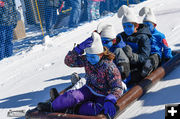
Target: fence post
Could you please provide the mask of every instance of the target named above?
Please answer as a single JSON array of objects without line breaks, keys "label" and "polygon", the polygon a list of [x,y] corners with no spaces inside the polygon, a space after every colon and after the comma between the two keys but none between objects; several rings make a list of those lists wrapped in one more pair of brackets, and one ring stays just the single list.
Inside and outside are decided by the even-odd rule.
[{"label": "fence post", "polygon": [[37,1],[38,0],[35,0],[37,9],[37,11],[39,19],[42,32],[42,33],[44,37],[44,33],[42,23],[40,15],[38,6]]}]

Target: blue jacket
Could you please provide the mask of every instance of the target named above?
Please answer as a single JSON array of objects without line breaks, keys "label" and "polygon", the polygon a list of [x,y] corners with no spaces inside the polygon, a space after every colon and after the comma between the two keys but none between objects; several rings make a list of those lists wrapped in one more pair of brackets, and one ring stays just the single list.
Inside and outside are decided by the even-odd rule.
[{"label": "blue jacket", "polygon": [[127,45],[131,46],[133,53],[136,53],[138,56],[138,64],[143,64],[149,56],[151,51],[151,44],[150,40],[151,36],[151,33],[146,25],[140,24],[137,32],[129,36],[124,33],[126,32],[119,33],[117,36],[117,40],[118,38],[117,42],[120,42],[122,38],[123,40],[126,44]]},{"label": "blue jacket", "polygon": [[158,54],[161,60],[163,54],[164,54],[164,58],[172,58],[172,55],[171,48],[169,48],[167,42],[165,38],[165,35],[157,30],[158,29],[154,29],[153,33],[152,31],[151,44],[151,54]]}]

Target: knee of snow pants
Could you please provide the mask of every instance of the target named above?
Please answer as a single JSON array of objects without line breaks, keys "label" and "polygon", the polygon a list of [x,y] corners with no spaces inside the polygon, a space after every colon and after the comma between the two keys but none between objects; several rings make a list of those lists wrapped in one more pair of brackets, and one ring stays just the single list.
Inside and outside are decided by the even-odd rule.
[{"label": "knee of snow pants", "polygon": [[77,90],[71,90],[59,96],[52,102],[52,106],[54,111],[62,111],[68,108],[70,108],[77,105],[79,103],[83,101],[87,100],[91,98],[93,94],[90,91],[86,86],[83,86],[83,87]]},{"label": "knee of snow pants", "polygon": [[130,64],[129,59],[124,52],[122,48],[116,48],[116,50],[114,52],[115,56],[115,60],[114,60],[116,65],[118,68],[121,74],[122,79],[124,79],[128,77],[130,73]]},{"label": "knee of snow pants", "polygon": [[122,62],[130,63],[129,59],[125,53],[122,48],[116,48],[114,52],[113,52],[115,55],[115,64],[118,64]]},{"label": "knee of snow pants", "polygon": [[100,114],[100,113],[103,109],[103,105],[99,103],[95,103],[90,101],[83,103],[79,109],[79,114],[82,115],[90,115],[88,116],[92,115],[95,115]]},{"label": "knee of snow pants", "polygon": [[153,54],[150,56],[151,62],[152,60],[153,69],[156,69],[158,66],[160,62],[160,58],[158,54]]}]

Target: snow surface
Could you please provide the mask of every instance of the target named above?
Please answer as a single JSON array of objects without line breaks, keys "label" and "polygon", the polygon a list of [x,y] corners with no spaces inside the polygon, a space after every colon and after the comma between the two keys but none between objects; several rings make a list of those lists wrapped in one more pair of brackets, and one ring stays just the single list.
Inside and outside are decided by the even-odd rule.
[{"label": "snow surface", "polygon": [[[34,46],[29,50],[24,50],[20,53],[16,53],[13,57],[3,59],[0,63],[0,119],[10,119],[10,117],[7,117],[7,111],[10,109],[30,109],[37,105],[38,102],[47,100],[49,97],[49,89],[53,87],[57,88],[59,91],[70,85],[70,76],[73,72],[77,72],[83,75],[85,70],[82,68],[70,68],[64,64],[64,58],[68,51],[72,49],[75,43],[79,43],[89,37],[92,31],[96,29],[96,27],[99,23],[103,21],[112,23],[116,29],[117,33],[122,31],[121,19],[118,19],[116,14],[113,16],[109,16],[93,22],[85,24],[77,28],[70,31],[61,33],[56,37],[51,38],[45,37],[45,44],[38,44]],[[142,97],[136,102],[127,109],[119,118],[124,119],[163,119],[165,115],[165,104],[174,103],[180,103],[180,96],[179,92],[180,88],[180,66],[167,76],[161,81],[148,91],[148,93]],[[130,5],[138,11],[141,7],[147,6],[153,9],[157,17],[158,25],[158,29],[165,34],[170,47],[174,50],[180,50],[180,6],[179,8],[180,2],[179,0],[149,0],[144,2],[137,5]]]}]

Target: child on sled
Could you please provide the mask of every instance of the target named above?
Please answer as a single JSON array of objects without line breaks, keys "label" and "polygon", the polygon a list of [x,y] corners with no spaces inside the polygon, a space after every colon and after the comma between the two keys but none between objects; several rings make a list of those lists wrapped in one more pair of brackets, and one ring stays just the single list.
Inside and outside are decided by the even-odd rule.
[{"label": "child on sled", "polygon": [[150,57],[146,62],[143,67],[142,75],[145,77],[146,76],[151,73],[154,69],[156,69],[162,60],[163,58],[166,62],[167,61],[172,58],[172,53],[171,48],[168,47],[168,43],[167,42],[164,34],[160,32],[156,29],[157,23],[155,16],[153,12],[150,8],[146,7],[144,7],[139,11],[139,15],[142,16],[144,15],[143,23],[147,25],[148,26],[150,31],[151,31],[152,37],[150,38],[151,42],[151,52]]},{"label": "child on sled", "polygon": [[[118,98],[123,94],[123,90],[120,72],[116,66],[113,62],[114,56],[111,52],[109,52],[107,48],[104,48],[102,44],[100,35],[98,33],[94,32],[93,32],[91,37],[87,39],[83,42],[78,45],[71,51],[69,51],[65,58],[65,64],[69,66],[70,67],[83,67],[85,68],[85,72],[86,84],[81,88],[76,90],[72,90],[68,91],[61,95],[60,95],[50,102],[46,103],[39,103],[37,108],[41,111],[51,111],[60,112],[73,107],[80,103],[82,103],[78,110],[78,114],[85,115],[96,115],[101,113],[102,112],[112,117],[114,117],[115,113],[116,113],[116,109],[115,105]],[[83,54],[85,50],[86,54],[84,56]]]},{"label": "child on sled", "polygon": [[133,85],[137,83],[142,79],[145,77],[141,75],[142,69],[142,67],[146,61],[149,57],[151,49],[150,39],[151,37],[151,33],[146,25],[142,24],[140,24],[138,18],[134,12],[133,9],[125,5],[124,5],[120,7],[118,11],[118,18],[122,18],[122,24],[124,31],[118,34],[116,38],[116,41],[117,43],[121,41],[122,39],[125,43],[126,45],[127,46],[123,47],[123,51],[124,51],[129,60],[130,68],[130,72],[131,70],[129,77],[127,78],[131,80],[129,82],[128,80],[128,85]]}]

